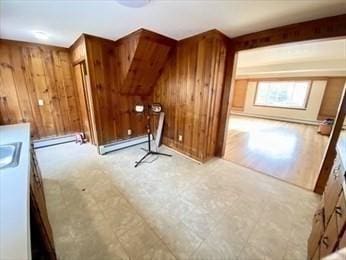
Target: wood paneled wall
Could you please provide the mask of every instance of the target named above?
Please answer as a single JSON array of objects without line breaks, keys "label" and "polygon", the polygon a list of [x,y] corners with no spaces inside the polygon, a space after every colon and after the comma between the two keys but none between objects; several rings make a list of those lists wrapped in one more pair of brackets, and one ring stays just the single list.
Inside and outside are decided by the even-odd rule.
[{"label": "wood paneled wall", "polygon": [[[106,144],[120,139],[124,139],[145,134],[145,127],[146,121],[143,115],[135,113],[134,108],[136,104],[150,104],[152,101],[152,96],[153,86],[157,79],[168,57],[168,53],[175,41],[160,35],[144,30],[140,30],[123,38],[116,42],[84,34],[87,65],[88,72],[90,80],[90,90],[92,97],[93,110],[96,128],[97,144]],[[82,59],[83,48],[76,44],[72,52],[72,56],[77,60]],[[129,128],[133,134],[128,135]]]},{"label": "wood paneled wall", "polygon": [[[161,71],[166,62],[171,49],[176,43],[176,41],[144,29],[140,29],[121,40],[116,44],[123,46],[123,50],[119,50],[120,56],[120,61],[126,61],[122,67],[122,73],[124,77],[121,86],[121,93],[128,95],[149,95],[153,92],[153,87],[161,73]],[[125,67],[127,70],[123,71]]]},{"label": "wood paneled wall", "polygon": [[232,110],[234,110],[243,111],[244,109],[245,101],[247,92],[247,88],[248,80],[246,79],[242,79],[240,80],[236,80],[234,86],[232,102]]},{"label": "wood paneled wall", "polygon": [[[204,161],[215,155],[216,140],[218,127],[222,88],[224,78],[226,57],[226,39],[222,34],[214,30],[178,42],[177,47],[174,52],[165,68],[154,89],[154,101],[161,103],[166,114],[163,142],[168,145],[200,161]],[[179,135],[182,135],[182,141],[179,141]]]},{"label": "wood paneled wall", "polygon": [[[28,43],[4,40],[0,40],[0,124],[12,124],[22,122],[30,122],[31,126],[32,136],[37,139],[53,136],[57,136],[80,131],[79,108],[78,101],[74,84],[71,64],[68,49]],[[39,99],[43,100],[43,105],[39,107],[38,102]]]},{"label": "wood paneled wall", "polygon": [[341,98],[346,81],[346,78],[328,78],[327,86],[326,87],[322,101],[322,102],[319,113],[318,119],[323,120],[321,119],[330,118],[335,118],[335,117],[337,113]]}]

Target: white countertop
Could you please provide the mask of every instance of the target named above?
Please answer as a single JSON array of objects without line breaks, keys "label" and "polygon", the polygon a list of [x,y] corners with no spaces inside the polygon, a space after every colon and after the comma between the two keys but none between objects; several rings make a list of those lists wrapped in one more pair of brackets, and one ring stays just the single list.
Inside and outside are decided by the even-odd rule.
[{"label": "white countertop", "polygon": [[30,225],[30,126],[27,122],[22,124],[0,126],[0,144],[4,144],[16,142],[22,142],[19,165],[13,168],[0,169],[0,259],[26,260],[31,258]]}]

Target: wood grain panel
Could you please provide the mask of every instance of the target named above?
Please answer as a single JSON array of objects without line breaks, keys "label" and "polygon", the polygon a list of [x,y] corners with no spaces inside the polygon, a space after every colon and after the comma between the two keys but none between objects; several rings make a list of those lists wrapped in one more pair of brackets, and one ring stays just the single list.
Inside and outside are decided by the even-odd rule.
[{"label": "wood grain panel", "polygon": [[83,61],[83,63],[79,63],[73,66],[74,70],[75,79],[78,95],[80,107],[81,115],[81,128],[83,131],[87,140],[89,140],[93,143],[94,142],[92,129],[91,124],[90,126],[91,118],[90,120],[89,106],[87,98],[86,82],[84,73],[85,69],[83,67],[85,66]]},{"label": "wood grain panel", "polygon": [[233,92],[232,107],[233,110],[243,111],[244,109],[245,101],[246,97],[248,80],[247,79],[237,80],[236,79]]},{"label": "wood grain panel", "polygon": [[89,78],[88,58],[86,48],[85,38],[85,34],[82,34],[72,45],[69,49],[70,51],[70,55],[73,65],[74,77],[77,90],[81,113],[80,114],[81,127],[87,138],[92,144],[98,144],[98,140],[96,123],[94,107],[93,102],[93,97],[91,87],[90,76]]},{"label": "wood grain panel", "polygon": [[[152,100],[151,96],[121,94],[120,89],[131,62],[131,58],[136,40],[128,37],[120,42],[116,42],[89,35],[85,35],[88,68],[90,79],[90,89],[92,97],[92,102],[96,128],[96,133],[98,141],[98,145],[106,144],[117,140],[124,139],[145,134],[145,121],[143,116],[139,115],[134,112],[134,107],[136,103],[147,104]],[[128,135],[128,129],[132,129],[132,135]]]},{"label": "wood grain panel", "polygon": [[321,120],[327,118],[335,118],[339,105],[341,98],[341,97],[346,80],[345,78],[329,78],[327,84],[322,101],[322,103],[320,109],[318,119]]},{"label": "wood grain panel", "polygon": [[[4,40],[0,40],[0,103],[1,109],[0,124],[10,124],[22,122],[30,122],[32,134],[35,139],[62,135],[80,131],[79,112],[79,105],[76,99],[75,87],[73,83],[72,69],[68,49],[44,45],[34,44]],[[43,99],[44,106],[38,106],[38,99]]]},{"label": "wood grain panel", "polygon": [[84,33],[70,46],[70,54],[73,64],[76,64],[86,60],[87,58]]},{"label": "wood grain panel", "polygon": [[161,70],[166,62],[170,51],[176,42],[173,40],[150,31],[141,29],[125,40],[121,40],[121,46],[127,45],[131,48],[125,48],[130,51],[127,58],[126,56],[128,51],[125,51],[121,60],[130,61],[130,62],[124,62],[124,64],[127,69],[124,80],[121,85],[121,93],[129,95],[148,95],[152,93],[152,89],[158,78],[161,73]]},{"label": "wood grain panel", "polygon": [[[213,30],[187,39],[179,42],[176,49],[164,69],[154,88],[154,101],[162,103],[166,115],[163,142],[168,145],[200,161],[204,161],[213,156],[215,152],[217,130],[219,122],[218,117],[220,110],[222,87],[224,76],[224,70],[226,59],[226,40],[224,36],[217,31]],[[182,141],[179,141],[179,135],[182,135]]]}]

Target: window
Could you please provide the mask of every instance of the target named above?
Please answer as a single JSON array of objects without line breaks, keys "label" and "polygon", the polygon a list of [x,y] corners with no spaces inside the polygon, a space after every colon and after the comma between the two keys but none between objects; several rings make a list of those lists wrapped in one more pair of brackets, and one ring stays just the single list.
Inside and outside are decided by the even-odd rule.
[{"label": "window", "polygon": [[255,101],[255,105],[260,106],[280,107],[285,108],[291,108],[302,109],[306,108],[306,105],[309,93],[310,85],[310,81],[260,81],[257,86]]}]

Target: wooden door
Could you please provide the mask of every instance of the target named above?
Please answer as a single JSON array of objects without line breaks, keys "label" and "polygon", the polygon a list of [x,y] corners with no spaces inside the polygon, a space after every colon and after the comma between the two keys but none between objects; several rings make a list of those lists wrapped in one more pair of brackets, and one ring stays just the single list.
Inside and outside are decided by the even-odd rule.
[{"label": "wooden door", "polygon": [[334,250],[338,240],[338,235],[337,228],[336,217],[334,213],[331,218],[325,231],[324,235],[321,240],[320,253],[320,257],[322,258],[332,253]]},{"label": "wooden door", "polygon": [[84,61],[75,65],[74,66],[74,70],[76,85],[77,87],[80,106],[81,116],[81,123],[82,129],[87,139],[94,143],[93,133],[90,122],[91,122],[89,109],[90,107],[88,101],[88,92],[86,86],[86,80],[85,76],[86,76],[85,62]]},{"label": "wooden door", "polygon": [[248,80],[246,79],[236,80],[234,87],[234,90],[232,104],[232,109],[235,110],[243,111],[244,109],[247,91]]},{"label": "wooden door", "polygon": [[342,170],[341,163],[339,156],[337,156],[327,183],[325,189],[324,195],[325,217],[325,224],[326,226],[330,218],[335,211],[335,208],[339,198],[339,194],[341,193],[342,189],[342,185],[344,177]]}]

